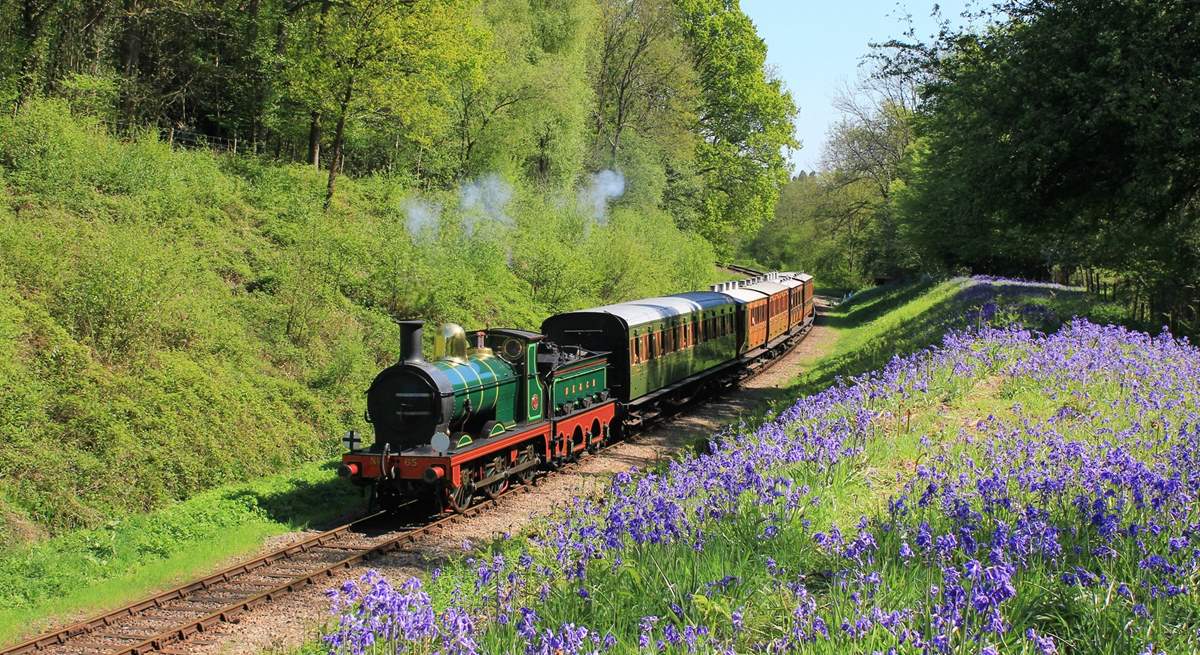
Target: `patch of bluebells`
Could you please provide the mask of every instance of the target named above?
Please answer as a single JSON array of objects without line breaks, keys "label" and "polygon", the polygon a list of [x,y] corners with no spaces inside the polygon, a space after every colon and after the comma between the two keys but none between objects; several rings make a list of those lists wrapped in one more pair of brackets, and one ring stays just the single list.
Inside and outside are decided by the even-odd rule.
[{"label": "patch of bluebells", "polygon": [[[1021,651],[1053,654],[1062,650],[1054,625],[1041,626],[1019,599],[1057,584],[1056,594],[1082,598],[1126,628],[1123,636],[1152,651],[1150,641],[1188,643],[1197,628],[1162,620],[1176,606],[1195,596],[1200,566],[1200,351],[1184,341],[1076,321],[1049,336],[1014,327],[947,334],[942,344],[801,400],[749,434],[722,434],[706,452],[672,462],[664,472],[623,472],[614,477],[609,495],[603,502],[578,499],[535,540],[540,556],[476,561],[474,589],[456,594],[443,611],[435,613],[418,580],[393,589],[377,575],[331,593],[337,626],[325,639],[331,653],[359,653],[383,643],[393,652],[478,653],[478,636],[494,624],[505,626],[528,653],[673,652],[792,652],[826,644],[826,650],[926,653]],[[622,567],[625,557],[667,544],[683,544],[701,552],[720,525],[753,514],[764,518],[750,538],[766,549],[820,497],[784,473],[799,466],[820,475],[886,439],[890,415],[899,404],[917,405],[991,375],[1031,389],[1062,408],[1041,419],[1014,406],[1011,418],[982,417],[947,445],[923,440],[927,454],[882,515],[844,531],[836,525],[808,536],[808,546],[828,567],[820,591],[806,577],[765,557],[763,568],[787,595],[788,615],[755,618],[753,600],[719,620],[673,603],[642,619],[627,643],[607,633],[612,624],[547,623],[537,612],[557,584],[592,604],[591,576]],[[712,598],[740,589],[744,581],[732,576],[702,583],[688,594]],[[919,593],[884,593],[912,586],[912,571],[919,571],[926,584]],[[831,602],[829,585],[849,602]]]}]

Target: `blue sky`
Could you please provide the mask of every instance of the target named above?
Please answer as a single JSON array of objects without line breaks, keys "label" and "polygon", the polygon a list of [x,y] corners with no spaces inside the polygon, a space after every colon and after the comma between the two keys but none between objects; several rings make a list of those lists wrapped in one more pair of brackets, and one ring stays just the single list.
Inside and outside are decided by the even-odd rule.
[{"label": "blue sky", "polygon": [[[797,136],[804,147],[791,155],[794,170],[810,170],[818,168],[827,130],[839,118],[831,99],[847,84],[853,84],[860,74],[859,62],[869,49],[868,44],[901,36],[908,26],[905,16],[910,15],[918,36],[927,36],[935,31],[935,21],[930,16],[935,0],[765,0],[741,0],[741,8],[753,21],[768,47],[768,63],[784,81],[800,109],[797,125]],[[967,0],[945,0],[939,3],[943,15],[955,19],[961,12]]]}]

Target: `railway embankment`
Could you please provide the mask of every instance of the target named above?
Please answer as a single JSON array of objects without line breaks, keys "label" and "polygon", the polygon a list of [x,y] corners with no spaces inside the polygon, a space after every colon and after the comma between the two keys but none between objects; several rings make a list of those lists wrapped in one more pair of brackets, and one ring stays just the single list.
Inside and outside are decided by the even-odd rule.
[{"label": "railway embankment", "polygon": [[599,222],[571,196],[575,189],[532,189],[497,178],[480,188],[424,192],[396,177],[347,179],[329,210],[323,208],[323,176],[309,167],[271,163],[246,155],[175,149],[152,133],[113,136],[98,122],[50,101],[37,101],[17,115],[0,119],[0,391],[0,544],[18,547],[81,528],[93,528],[174,504],[212,488],[289,470],[336,454],[347,429],[366,431],[361,403],[362,382],[396,357],[398,331],[392,319],[419,316],[434,321],[532,328],[554,311],[703,286],[722,277],[710,247],[654,213],[613,205]]}]

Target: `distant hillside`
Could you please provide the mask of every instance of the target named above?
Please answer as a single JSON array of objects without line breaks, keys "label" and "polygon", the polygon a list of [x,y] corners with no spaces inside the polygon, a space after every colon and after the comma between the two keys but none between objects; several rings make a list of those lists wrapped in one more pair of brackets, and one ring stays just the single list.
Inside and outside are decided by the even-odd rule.
[{"label": "distant hillside", "polygon": [[364,429],[362,391],[378,368],[394,359],[397,334],[391,318],[415,316],[466,324],[534,327],[549,313],[568,308],[703,286],[716,276],[710,245],[679,232],[671,219],[650,208],[607,211],[590,200],[546,193],[494,176],[466,181],[459,190],[421,195],[399,178],[346,179],[328,213],[323,210],[324,174],[307,167],[270,165],[251,158],[175,150],[153,137],[123,142],[55,103],[33,103],[16,118],[0,118],[0,381],[0,543],[15,543],[70,527],[96,525],[112,516],[152,508],[220,483],[262,475],[333,454],[346,428]]}]

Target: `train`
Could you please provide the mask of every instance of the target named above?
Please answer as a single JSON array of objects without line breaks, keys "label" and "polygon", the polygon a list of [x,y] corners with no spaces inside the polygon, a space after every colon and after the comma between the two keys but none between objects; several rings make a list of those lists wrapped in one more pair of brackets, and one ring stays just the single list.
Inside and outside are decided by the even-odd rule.
[{"label": "train", "polygon": [[400,320],[399,360],[378,373],[366,391],[366,417],[374,431],[374,443],[364,448],[354,432],[349,433],[338,474],[369,491],[374,508],[393,511],[414,504],[432,513],[463,512],[480,498],[495,498],[513,484],[530,484],[539,473],[556,469],[602,447],[705,394],[734,385],[771,360],[787,352],[807,334],[815,317],[813,277],[800,272],[772,272],[714,285],[710,289],[625,302],[553,315],[544,320],[538,332],[500,328],[467,331],[455,324],[442,324],[434,335],[432,356],[424,355],[424,321]]}]

